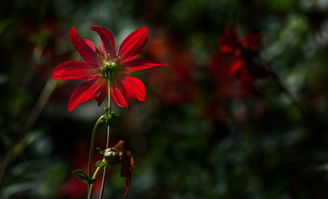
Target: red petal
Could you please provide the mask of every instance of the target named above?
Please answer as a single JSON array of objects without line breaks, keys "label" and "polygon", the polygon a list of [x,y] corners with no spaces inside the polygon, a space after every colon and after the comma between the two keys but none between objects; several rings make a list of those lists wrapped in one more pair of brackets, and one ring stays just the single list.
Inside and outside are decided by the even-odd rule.
[{"label": "red petal", "polygon": [[95,66],[85,62],[75,61],[68,61],[60,64],[54,69],[52,78],[58,80],[68,80],[73,79],[82,80],[86,80],[92,78],[94,78],[100,74],[98,74],[93,73],[99,68]]},{"label": "red petal", "polygon": [[76,89],[75,90],[70,97],[68,104],[68,110],[71,111],[77,106],[81,103],[88,101],[92,99],[96,96],[103,84],[102,80],[101,80],[94,79],[87,81],[80,86]]},{"label": "red petal", "polygon": [[109,54],[111,58],[117,57],[116,56],[116,52],[115,41],[113,36],[111,32],[104,28],[100,26],[92,26],[91,29],[92,30],[97,32],[101,39],[101,51],[104,55],[108,55]]},{"label": "red petal", "polygon": [[114,81],[112,86],[111,87],[111,96],[113,100],[118,106],[125,107],[129,108],[129,103],[127,94],[122,84],[118,81]]},{"label": "red petal", "polygon": [[233,76],[239,71],[240,71],[245,64],[244,60],[240,59],[238,59],[230,66],[228,74],[229,77]]},{"label": "red petal", "polygon": [[87,45],[91,48],[94,53],[97,53],[97,49],[92,41],[87,39],[83,39]]},{"label": "red petal", "polygon": [[230,28],[226,28],[225,31],[224,36],[223,36],[219,38],[220,47],[220,51],[224,53],[233,53],[233,52],[241,47],[237,35],[237,29],[236,25],[234,25]]},{"label": "red petal", "polygon": [[225,45],[223,43],[220,47],[220,51],[223,53],[232,53],[236,48],[236,47],[229,44]]},{"label": "red petal", "polygon": [[125,152],[123,156],[121,162],[121,176],[124,177],[125,177],[125,190],[124,197],[122,198],[126,199],[128,197],[128,193],[130,185],[131,185],[131,181],[132,171],[134,167],[134,160],[132,155],[131,152]]},{"label": "red petal", "polygon": [[142,70],[151,68],[161,66],[166,66],[168,65],[164,63],[160,63],[145,59],[133,59],[121,65],[121,66],[126,67],[128,72],[130,72]]},{"label": "red petal", "polygon": [[95,46],[89,43],[93,41],[87,41],[81,38],[74,27],[70,30],[70,40],[73,44],[84,60],[91,64],[97,65],[97,55],[93,48],[89,46]]},{"label": "red petal", "polygon": [[122,61],[122,63],[126,62],[136,57],[141,51],[145,45],[147,41],[148,33],[148,29],[147,27],[143,27],[133,32],[125,38],[120,47],[118,54],[120,57]]},{"label": "red petal", "polygon": [[128,180],[127,178],[125,181],[124,194],[123,199],[127,199],[129,191],[130,184],[131,184]]},{"label": "red petal", "polygon": [[146,91],[145,87],[143,83],[140,79],[133,77],[129,75],[126,75],[126,76],[122,82],[122,84],[124,87],[128,97],[130,97],[136,99],[140,101],[145,101],[146,99]]},{"label": "red petal", "polygon": [[106,97],[108,93],[107,88],[107,84],[103,84],[101,88],[100,89],[99,95],[96,97],[95,98],[98,104],[98,106],[103,102]]}]

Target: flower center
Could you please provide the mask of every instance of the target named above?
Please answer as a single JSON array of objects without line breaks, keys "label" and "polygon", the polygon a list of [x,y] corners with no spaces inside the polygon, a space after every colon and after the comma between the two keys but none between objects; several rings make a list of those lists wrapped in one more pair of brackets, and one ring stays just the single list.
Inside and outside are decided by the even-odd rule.
[{"label": "flower center", "polygon": [[119,67],[120,68],[118,63],[116,62],[110,61],[106,61],[101,69],[101,72],[104,78],[107,79],[112,79],[116,76],[119,71]]}]

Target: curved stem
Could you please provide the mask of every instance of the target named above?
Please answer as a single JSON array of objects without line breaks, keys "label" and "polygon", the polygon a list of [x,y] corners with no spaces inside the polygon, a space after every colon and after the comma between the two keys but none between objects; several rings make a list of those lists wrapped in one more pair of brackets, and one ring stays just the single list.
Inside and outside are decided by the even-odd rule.
[{"label": "curved stem", "polygon": [[35,123],[37,120],[41,112],[45,106],[49,99],[49,98],[56,86],[56,84],[55,80],[51,79],[48,79],[35,105],[31,111],[23,127],[21,137],[24,137],[25,135]]},{"label": "curved stem", "polygon": [[[6,173],[12,162],[13,161],[19,156],[30,143],[29,142],[28,143],[26,138],[30,130],[33,126],[37,120],[42,110],[43,110],[51,95],[56,86],[56,82],[52,79],[48,79],[39,97],[38,98],[36,103],[33,108],[30,112],[24,124],[20,134],[18,135],[16,140],[14,139],[8,147],[5,147],[8,149],[5,153],[3,160],[0,164],[0,192],[4,185],[5,177]],[[13,153],[12,149],[13,149],[13,148],[18,149]]]},{"label": "curved stem", "polygon": [[91,140],[90,145],[89,153],[88,164],[88,175],[90,178],[92,170],[92,166],[91,165],[93,161],[94,147],[95,143],[95,139],[96,131],[98,127],[102,122],[102,120],[104,116],[102,115],[97,121],[94,126],[92,132]]},{"label": "curved stem", "polygon": [[[107,172],[107,167],[105,167],[103,171],[102,178],[101,187],[99,197],[99,199],[102,199],[103,197],[104,192],[105,180]],[[111,84],[109,79],[108,82],[108,109],[109,113],[107,114],[111,114]],[[108,124],[107,128],[106,143],[106,148],[110,147],[109,146],[109,139],[110,127]]]},{"label": "curved stem", "polygon": [[[89,188],[87,199],[91,199],[92,197],[94,183],[90,185]],[[97,168],[94,173],[92,177],[94,179],[96,179],[99,173],[99,171],[103,168],[101,167],[97,167]]]}]

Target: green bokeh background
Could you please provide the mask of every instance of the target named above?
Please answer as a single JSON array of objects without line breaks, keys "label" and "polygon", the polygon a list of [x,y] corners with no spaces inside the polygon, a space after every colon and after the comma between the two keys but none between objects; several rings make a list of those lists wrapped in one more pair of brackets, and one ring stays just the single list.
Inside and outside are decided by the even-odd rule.
[{"label": "green bokeh background", "polygon": [[[1,0],[0,5],[0,166],[2,172],[0,198],[6,199],[53,198],[80,198],[67,195],[63,188],[73,177],[71,173],[88,153],[80,147],[88,143],[93,125],[104,110],[93,101],[82,104],[72,112],[68,112],[66,106],[70,94],[80,82],[76,81],[58,82],[51,80],[51,72],[55,66],[64,61],[81,59],[69,41],[68,32],[73,25],[83,37],[88,38],[99,44],[99,37],[88,28],[93,25],[101,25],[112,31],[119,43],[132,31],[143,26],[150,27],[149,42],[157,38],[164,38],[164,45],[177,46],[190,54],[194,62],[182,66],[193,68],[191,76],[194,82],[188,89],[197,97],[174,104],[162,97],[171,93],[160,93],[149,77],[157,72],[169,76],[175,73],[170,68],[174,63],[169,57],[159,60],[170,64],[168,68],[159,68],[133,74],[143,79],[146,86],[148,98],[146,102],[132,102],[131,110],[114,107],[122,116],[122,125],[111,132],[111,145],[124,138],[126,147],[134,153],[135,166],[129,198],[158,199],[233,199],[245,198],[256,199],[326,199],[328,194],[328,103],[328,0],[252,0],[248,1],[238,0],[111,0],[72,0],[68,1],[58,0]],[[239,34],[261,33],[263,40],[257,59],[276,72],[283,84],[305,109],[304,114],[279,90],[271,78],[261,81],[258,89],[261,95],[238,99],[227,99],[215,106],[210,106],[210,111],[222,111],[226,114],[219,118],[213,118],[203,112],[213,95],[221,92],[214,86],[208,62],[219,50],[218,38],[224,33],[224,29],[234,24],[238,26]],[[124,179],[120,178],[118,166],[111,173],[105,198],[119,198],[123,196]],[[99,132],[97,142],[100,147],[104,144],[106,128],[102,127]],[[142,56],[149,57],[153,54],[147,45]],[[179,52],[170,47],[172,55]]]}]

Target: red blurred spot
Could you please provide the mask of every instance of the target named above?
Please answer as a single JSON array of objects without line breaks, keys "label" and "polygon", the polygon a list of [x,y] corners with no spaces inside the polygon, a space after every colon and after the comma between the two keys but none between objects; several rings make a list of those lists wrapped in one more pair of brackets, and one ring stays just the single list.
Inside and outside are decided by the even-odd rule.
[{"label": "red blurred spot", "polygon": [[[87,195],[88,187],[88,186],[75,176],[71,175],[70,176],[66,183],[61,187],[59,191],[60,191],[59,195],[67,197],[69,199],[80,199]],[[88,155],[89,151],[88,144],[85,142],[81,142],[78,146],[75,155],[73,156],[72,163],[72,170],[81,170],[85,173],[87,173],[88,168]],[[98,178],[94,186],[94,193],[96,193],[100,191],[101,182],[101,178]],[[94,164],[97,162],[95,161],[100,159],[100,155],[97,153],[95,153]]]},{"label": "red blurred spot", "polygon": [[[254,61],[254,57],[260,46],[261,40],[261,34],[250,34],[246,35],[240,39],[237,35],[237,26],[230,27],[232,28],[227,28],[224,35],[219,38],[220,48],[220,52],[226,56],[226,59],[233,60],[230,65],[228,76],[236,78],[241,82],[241,87],[242,93],[246,96],[256,94],[257,90],[255,84],[259,79],[266,78],[271,75],[269,71],[264,67],[260,65]],[[222,67],[218,62],[216,67]]]},{"label": "red blurred spot", "polygon": [[168,39],[163,35],[159,35],[149,43],[148,49],[147,53],[155,59],[159,59],[164,60],[170,66],[163,70],[155,73],[151,71],[149,74],[149,81],[153,81],[152,87],[154,91],[162,102],[172,105],[182,104],[189,103],[195,101],[198,97],[198,88],[194,78],[196,67],[196,61],[192,53],[177,41],[173,39]]}]

